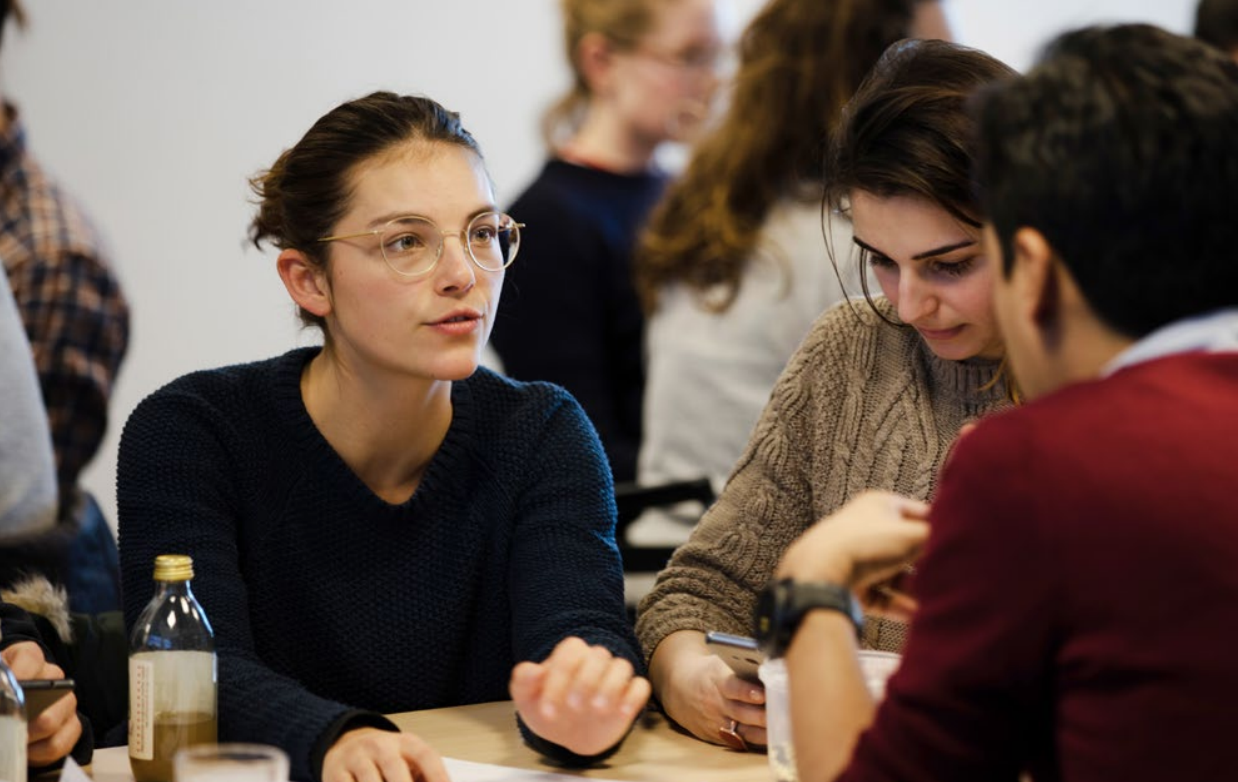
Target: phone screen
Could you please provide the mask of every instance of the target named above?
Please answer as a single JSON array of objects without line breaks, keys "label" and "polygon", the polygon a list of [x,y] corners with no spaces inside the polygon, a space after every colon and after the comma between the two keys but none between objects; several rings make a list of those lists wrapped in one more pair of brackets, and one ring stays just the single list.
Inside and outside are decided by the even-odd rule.
[{"label": "phone screen", "polygon": [[764,660],[764,656],[753,638],[711,631],[706,634],[706,645],[713,653],[721,658],[735,673],[739,678],[759,684],[758,667]]},{"label": "phone screen", "polygon": [[33,722],[47,708],[61,698],[73,691],[74,683],[73,679],[37,679],[18,681],[23,690],[27,722]]}]

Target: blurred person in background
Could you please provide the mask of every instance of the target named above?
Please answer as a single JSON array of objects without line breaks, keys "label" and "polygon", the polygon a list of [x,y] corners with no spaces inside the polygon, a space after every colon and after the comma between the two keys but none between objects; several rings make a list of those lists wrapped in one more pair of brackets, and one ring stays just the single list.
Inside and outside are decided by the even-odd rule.
[{"label": "blurred person in background", "polygon": [[31,359],[30,348],[11,291],[7,285],[0,285],[0,401],[0,484],[0,547],[39,533],[55,524],[58,509],[56,477],[47,417],[41,401],[37,375]]},{"label": "blurred person in background", "polygon": [[[648,315],[648,370],[638,482],[651,485],[706,476],[719,493],[742,451],[780,373],[813,322],[825,309],[862,289],[855,265],[832,266],[823,235],[830,236],[840,257],[851,256],[850,219],[835,212],[822,212],[822,154],[843,107],[888,45],[904,37],[951,38],[938,0],[775,0],[766,5],[743,32],[729,107],[720,125],[697,143],[686,171],[671,186],[654,211],[635,255],[636,286]],[[699,506],[684,513],[650,510],[628,531],[634,544],[682,543],[700,512]]]},{"label": "blurred person in background", "polygon": [[723,49],[717,0],[562,0],[565,48],[572,75],[572,88],[545,114],[544,133],[551,155],[539,175],[508,209],[515,218],[534,227],[522,251],[522,263],[508,275],[492,342],[507,373],[518,380],[551,380],[576,396],[599,433],[617,481],[634,480],[641,433],[641,408],[644,385],[643,317],[632,282],[631,254],[636,235],[668,181],[654,156],[665,142],[689,139],[705,121],[717,83],[716,72]]},{"label": "blurred person in background", "polygon": [[[32,775],[57,767],[71,754],[78,764],[87,765],[93,756],[93,736],[90,722],[77,711],[78,702],[75,693],[70,692],[48,707],[27,726],[27,762]],[[0,657],[19,680],[64,678],[65,672],[55,661],[35,620],[30,613],[4,599],[0,597]]]},{"label": "blurred person in background", "polygon": [[1194,32],[1195,37],[1224,51],[1232,58],[1238,61],[1238,0],[1200,0],[1196,9]]},{"label": "blurred person in background", "polygon": [[[54,447],[60,509],[56,528],[19,546],[0,547],[0,584],[9,584],[33,571],[67,586],[73,611],[92,613],[120,609],[116,544],[95,500],[78,485],[81,471],[98,451],[107,423],[109,398],[129,341],[129,310],[98,236],[80,207],[50,179],[28,149],[26,132],[15,105],[0,97],[0,256],[34,356]],[[10,19],[23,25],[25,13],[18,0],[0,0],[0,37]]]}]

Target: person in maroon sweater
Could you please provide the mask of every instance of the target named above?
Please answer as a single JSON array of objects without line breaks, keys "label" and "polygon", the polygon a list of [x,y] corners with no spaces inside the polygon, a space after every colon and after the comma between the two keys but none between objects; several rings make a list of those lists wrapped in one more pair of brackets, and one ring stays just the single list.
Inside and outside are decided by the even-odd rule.
[{"label": "person in maroon sweater", "polygon": [[[1142,24],[1074,31],[1055,40],[1032,72],[983,91],[977,99],[977,175],[986,212],[985,251],[1002,265],[994,283],[994,302],[1008,361],[1029,403],[983,421],[962,439],[945,466],[932,507],[888,494],[867,493],[813,528],[788,550],[757,616],[757,631],[773,654],[784,653],[790,677],[793,731],[800,780],[1046,780],[1147,782],[1238,780],[1238,670],[1233,654],[1238,634],[1238,307],[1237,230],[1227,198],[1238,177],[1238,66],[1203,44]],[[902,663],[877,709],[861,679],[849,606],[856,596],[912,618]],[[898,581],[913,559],[918,570],[911,585]]]}]

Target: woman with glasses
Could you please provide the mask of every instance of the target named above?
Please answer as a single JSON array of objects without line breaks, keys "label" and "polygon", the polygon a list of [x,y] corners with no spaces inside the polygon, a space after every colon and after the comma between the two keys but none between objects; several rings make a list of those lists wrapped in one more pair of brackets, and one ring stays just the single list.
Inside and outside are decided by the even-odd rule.
[{"label": "woman with glasses", "polygon": [[617,481],[633,480],[641,434],[641,405],[644,383],[642,351],[643,318],[631,278],[631,252],[637,232],[668,181],[654,159],[663,142],[688,139],[704,121],[716,85],[715,68],[722,48],[715,0],[562,0],[567,58],[572,70],[572,88],[546,115],[543,131],[552,156],[535,180],[510,208],[515,217],[538,228],[522,249],[526,260],[508,276],[493,343],[509,376],[524,380],[548,380],[564,386],[579,400],[599,432]]},{"label": "woman with glasses", "polygon": [[513,383],[477,366],[498,306],[503,276],[521,248],[522,226],[498,210],[479,147],[457,117],[429,99],[376,93],[334,108],[252,183],[259,203],[250,238],[278,248],[277,271],[304,322],[322,329],[324,344],[263,361],[186,375],[148,397],[127,421],[120,448],[118,491],[126,618],[131,627],[152,592],[150,565],[158,553],[186,553],[195,559],[195,590],[214,627],[219,654],[219,738],[277,744],[290,753],[293,779],[446,779],[438,756],[414,736],[399,733],[381,714],[511,698],[527,743],[562,763],[585,764],[614,751],[648,696],[648,682],[633,674],[639,659],[624,613],[610,474],[596,436],[575,400],[554,385]]}]

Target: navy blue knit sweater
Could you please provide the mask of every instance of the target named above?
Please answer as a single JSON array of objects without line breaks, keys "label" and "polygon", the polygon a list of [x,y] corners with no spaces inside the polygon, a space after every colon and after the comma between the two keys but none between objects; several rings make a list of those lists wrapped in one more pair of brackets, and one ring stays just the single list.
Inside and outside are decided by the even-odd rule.
[{"label": "navy blue knit sweater", "polygon": [[[641,665],[624,613],[621,569],[615,541],[612,482],[597,437],[574,399],[556,386],[513,382],[483,370],[452,386],[453,423],[411,500],[393,506],[372,493],[317,431],[302,402],[299,377],[317,349],[311,347],[261,362],[195,373],[171,383],[144,400],[124,426],[118,468],[119,528],[126,622],[131,627],[153,592],[152,561],[160,553],[188,553],[195,561],[194,591],[214,627],[219,653],[220,739],[274,743],[290,753],[293,778],[318,778],[324,754],[343,728],[366,724],[394,728],[378,714],[506,699],[511,667],[520,660],[541,660],[566,636],[576,635]],[[525,732],[534,746],[561,761],[582,760]]]}]

